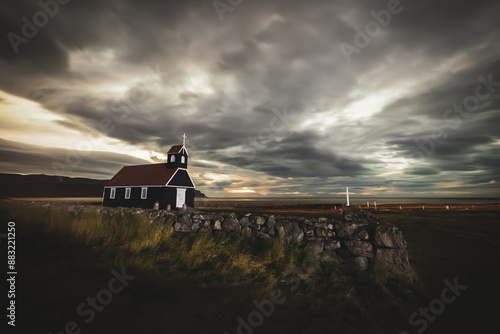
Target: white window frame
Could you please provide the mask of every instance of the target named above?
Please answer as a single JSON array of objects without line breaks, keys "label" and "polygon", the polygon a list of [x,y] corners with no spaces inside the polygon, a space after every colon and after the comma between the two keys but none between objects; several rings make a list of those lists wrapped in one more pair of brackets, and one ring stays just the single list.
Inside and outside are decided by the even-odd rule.
[{"label": "white window frame", "polygon": [[125,199],[130,199],[131,192],[131,188],[125,188]]},{"label": "white window frame", "polygon": [[115,199],[116,193],[116,188],[110,188],[110,199]]},{"label": "white window frame", "polygon": [[170,162],[175,162],[175,155],[172,155],[170,159]]},{"label": "white window frame", "polygon": [[181,163],[184,164],[185,164],[185,156],[181,156]]},{"label": "white window frame", "polygon": [[141,199],[147,199],[147,195],[148,189],[147,187],[142,187],[141,190]]}]

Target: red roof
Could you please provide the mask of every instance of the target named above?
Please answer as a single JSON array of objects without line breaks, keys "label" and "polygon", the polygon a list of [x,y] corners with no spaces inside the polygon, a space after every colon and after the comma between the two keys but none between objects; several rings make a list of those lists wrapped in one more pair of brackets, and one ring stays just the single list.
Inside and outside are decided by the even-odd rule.
[{"label": "red roof", "polygon": [[183,147],[183,145],[174,145],[176,146],[172,146],[168,152],[169,153],[179,153]]},{"label": "red roof", "polygon": [[165,163],[157,163],[159,164],[136,165],[123,167],[111,180],[107,182],[106,186],[147,186],[152,185],[165,186],[177,170],[177,168],[166,168]]}]

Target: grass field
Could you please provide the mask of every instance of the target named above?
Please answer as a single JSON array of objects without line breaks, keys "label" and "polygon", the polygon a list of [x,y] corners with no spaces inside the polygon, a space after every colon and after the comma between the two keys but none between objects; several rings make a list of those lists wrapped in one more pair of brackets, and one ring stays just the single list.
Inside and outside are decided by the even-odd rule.
[{"label": "grass field", "polygon": [[[455,276],[470,288],[427,328],[426,333],[467,333],[473,328],[490,332],[494,329],[494,303],[499,297],[495,274],[498,266],[494,256],[500,231],[497,212],[429,212],[412,215],[407,212],[379,212],[380,216],[401,227],[409,244],[410,259],[420,278],[417,285],[407,285],[400,281],[385,278],[378,267],[365,272],[351,272],[338,265],[321,266],[318,270],[291,272],[307,259],[314,259],[314,255],[296,247],[287,247],[277,240],[250,242],[232,233],[176,235],[161,226],[150,225],[138,217],[104,217],[97,215],[76,216],[47,207],[10,204],[2,204],[0,208],[2,223],[12,219],[17,224],[18,324],[27,332],[60,333],[71,320],[85,333],[237,333],[238,317],[246,319],[257,308],[252,303],[270,299],[273,289],[283,292],[285,300],[281,305],[274,304],[274,312],[252,331],[259,333],[399,333],[402,329],[414,334],[415,328],[408,325],[407,316],[439,295],[445,278],[452,280]],[[78,314],[77,307],[89,297],[96,297],[113,277],[112,269],[121,272],[122,268],[133,278],[121,292],[113,295],[111,301],[87,323],[88,318]],[[285,273],[291,281],[288,285],[282,279]]]}]

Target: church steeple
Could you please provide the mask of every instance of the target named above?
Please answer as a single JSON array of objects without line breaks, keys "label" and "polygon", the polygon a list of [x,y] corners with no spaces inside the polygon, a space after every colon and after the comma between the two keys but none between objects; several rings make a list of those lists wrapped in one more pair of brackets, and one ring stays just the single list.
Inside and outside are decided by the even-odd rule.
[{"label": "church steeple", "polygon": [[169,168],[186,168],[187,170],[188,162],[188,153],[185,147],[187,135],[183,134],[183,143],[182,145],[178,145],[172,146],[168,152],[168,160],[166,164],[168,169]]}]

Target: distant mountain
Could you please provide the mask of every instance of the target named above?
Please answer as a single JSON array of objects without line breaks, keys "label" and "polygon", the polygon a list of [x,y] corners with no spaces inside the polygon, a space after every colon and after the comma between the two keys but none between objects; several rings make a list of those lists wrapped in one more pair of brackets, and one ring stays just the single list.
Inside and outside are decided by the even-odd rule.
[{"label": "distant mountain", "polygon": [[200,191],[196,189],[195,190],[195,198],[197,197],[202,198],[206,198],[207,196]]},{"label": "distant mountain", "polygon": [[[25,175],[15,174],[4,174],[0,173],[0,198],[12,197],[101,197],[102,195],[104,186],[108,180],[100,180],[84,178],[76,178],[52,176],[40,174]],[[207,197],[198,190],[195,190],[195,197]]]}]

